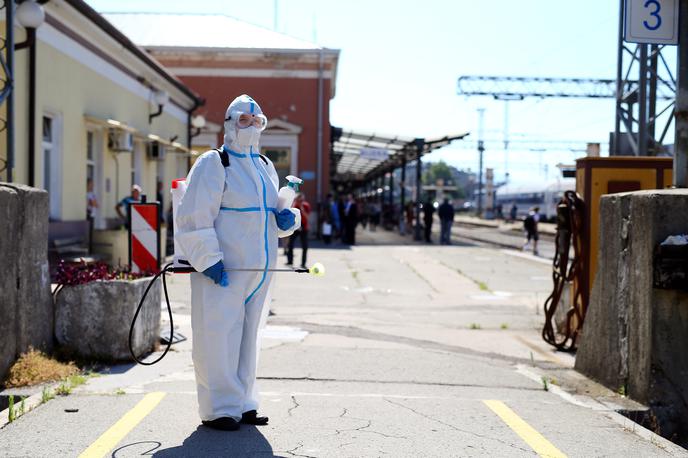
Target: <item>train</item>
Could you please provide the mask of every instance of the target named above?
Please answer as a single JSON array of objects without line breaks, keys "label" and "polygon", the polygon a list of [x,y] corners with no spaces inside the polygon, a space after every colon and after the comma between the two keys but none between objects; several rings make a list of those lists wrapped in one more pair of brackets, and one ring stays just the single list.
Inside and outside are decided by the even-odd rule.
[{"label": "train", "polygon": [[549,221],[554,221],[556,217],[556,207],[563,196],[564,192],[570,190],[575,190],[576,184],[574,178],[562,178],[557,180],[540,184],[527,184],[517,185],[509,184],[499,187],[495,194],[495,206],[502,206],[503,215],[508,218],[513,204],[515,203],[517,207],[517,218],[521,219],[528,213],[531,208],[536,206],[540,208],[540,216],[542,220]]}]

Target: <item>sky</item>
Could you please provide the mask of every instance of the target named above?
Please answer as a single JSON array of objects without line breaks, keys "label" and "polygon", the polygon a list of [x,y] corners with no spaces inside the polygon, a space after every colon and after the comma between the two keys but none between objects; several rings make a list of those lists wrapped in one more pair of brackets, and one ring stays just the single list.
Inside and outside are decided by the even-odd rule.
[{"label": "sky", "polygon": [[[508,152],[504,152],[505,102],[486,97],[457,96],[457,78],[466,75],[616,78],[619,1],[507,0],[377,0],[254,0],[250,1],[222,0],[87,0],[90,5],[100,12],[130,11],[204,13],[220,13],[269,28],[331,48],[340,49],[336,96],[331,102],[331,124],[344,128],[384,134],[431,138],[471,131],[470,136],[428,156],[429,161],[442,160],[461,169],[477,170],[478,108],[484,108],[485,167],[492,167],[499,182],[508,170],[512,183],[554,179],[558,176],[557,163],[573,163],[589,142],[601,142],[604,155],[608,149],[609,132],[614,130],[615,105],[613,100],[569,99],[531,99],[509,102],[508,133],[510,143]],[[576,151],[553,149],[553,144],[562,142],[571,143]],[[525,141],[540,141],[533,152],[517,145]]]}]

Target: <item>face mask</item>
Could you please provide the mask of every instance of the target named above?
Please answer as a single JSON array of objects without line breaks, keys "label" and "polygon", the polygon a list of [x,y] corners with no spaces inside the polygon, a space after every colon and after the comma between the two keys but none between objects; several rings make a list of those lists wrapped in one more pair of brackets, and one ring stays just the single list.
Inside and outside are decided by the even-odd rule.
[{"label": "face mask", "polygon": [[255,126],[251,126],[241,129],[237,129],[237,142],[241,145],[257,145],[260,138],[260,132]]}]

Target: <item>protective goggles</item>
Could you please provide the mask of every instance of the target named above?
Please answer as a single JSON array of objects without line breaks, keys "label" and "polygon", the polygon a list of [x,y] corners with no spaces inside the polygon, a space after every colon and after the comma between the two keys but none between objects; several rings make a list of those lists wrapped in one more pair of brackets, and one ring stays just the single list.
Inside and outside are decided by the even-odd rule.
[{"label": "protective goggles", "polygon": [[251,113],[234,112],[230,116],[226,121],[234,121],[237,127],[241,129],[247,128],[251,126],[256,127],[259,131],[263,131],[267,125],[267,119],[264,115]]}]

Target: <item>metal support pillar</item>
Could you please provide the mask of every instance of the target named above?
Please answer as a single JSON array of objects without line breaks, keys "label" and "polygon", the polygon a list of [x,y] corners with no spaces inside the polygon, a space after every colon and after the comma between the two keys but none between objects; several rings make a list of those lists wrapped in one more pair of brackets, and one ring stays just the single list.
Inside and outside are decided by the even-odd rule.
[{"label": "metal support pillar", "polygon": [[35,183],[36,133],[36,63],[37,59],[36,52],[37,48],[36,33],[36,28],[27,28],[29,47],[29,76],[28,115],[28,185],[34,187]]},{"label": "metal support pillar", "polygon": [[648,97],[647,93],[648,85],[648,45],[644,44],[638,45],[640,53],[640,72],[638,92],[638,138],[637,142],[638,148],[637,155],[642,156],[647,156],[648,150],[647,113],[648,115]]},{"label": "metal support pillar", "polygon": [[414,235],[414,240],[418,241],[422,241],[421,216],[422,182],[422,154],[425,142],[424,139],[419,138],[414,141],[417,150],[416,167],[416,219]]},{"label": "metal support pillar", "polygon": [[478,185],[478,201],[477,203],[478,217],[482,217],[482,198],[483,176],[483,154],[485,150],[484,145],[483,137],[484,121],[484,115],[485,109],[478,109],[479,116],[478,139],[479,165],[479,169],[478,176],[479,174]]},{"label": "metal support pillar", "polygon": [[14,94],[14,25],[15,0],[7,0],[4,2],[6,16],[5,20],[6,28],[5,46],[6,84],[7,91],[6,100],[7,105],[6,112],[6,124],[7,170],[7,182],[13,182],[13,171],[15,159],[14,154]]},{"label": "metal support pillar", "polygon": [[391,221],[389,221],[390,225],[393,230],[394,224],[394,218],[395,214],[394,209],[394,170],[393,168],[390,172],[388,183],[389,187],[388,202],[388,209],[387,214]]},{"label": "metal support pillar", "polygon": [[[624,18],[625,0],[620,0],[618,39],[616,98],[616,115],[613,138],[610,144],[610,155],[616,156],[621,155],[652,156],[667,152],[662,146],[674,117],[670,114],[675,98],[675,81],[673,69],[664,56],[670,47],[666,45],[631,44],[624,41]],[[660,130],[656,128],[661,121]]]},{"label": "metal support pillar", "polygon": [[401,172],[400,189],[400,209],[399,216],[400,214],[399,224],[400,234],[405,236],[406,232],[406,227],[405,210],[406,204],[405,200],[406,182],[406,156],[402,160]]},{"label": "metal support pillar", "polygon": [[688,0],[681,0],[680,7],[680,17],[679,22],[681,25],[679,32],[678,60],[677,64],[678,70],[678,75],[675,112],[675,148],[673,166],[673,183],[675,187],[682,188],[688,187]]}]

